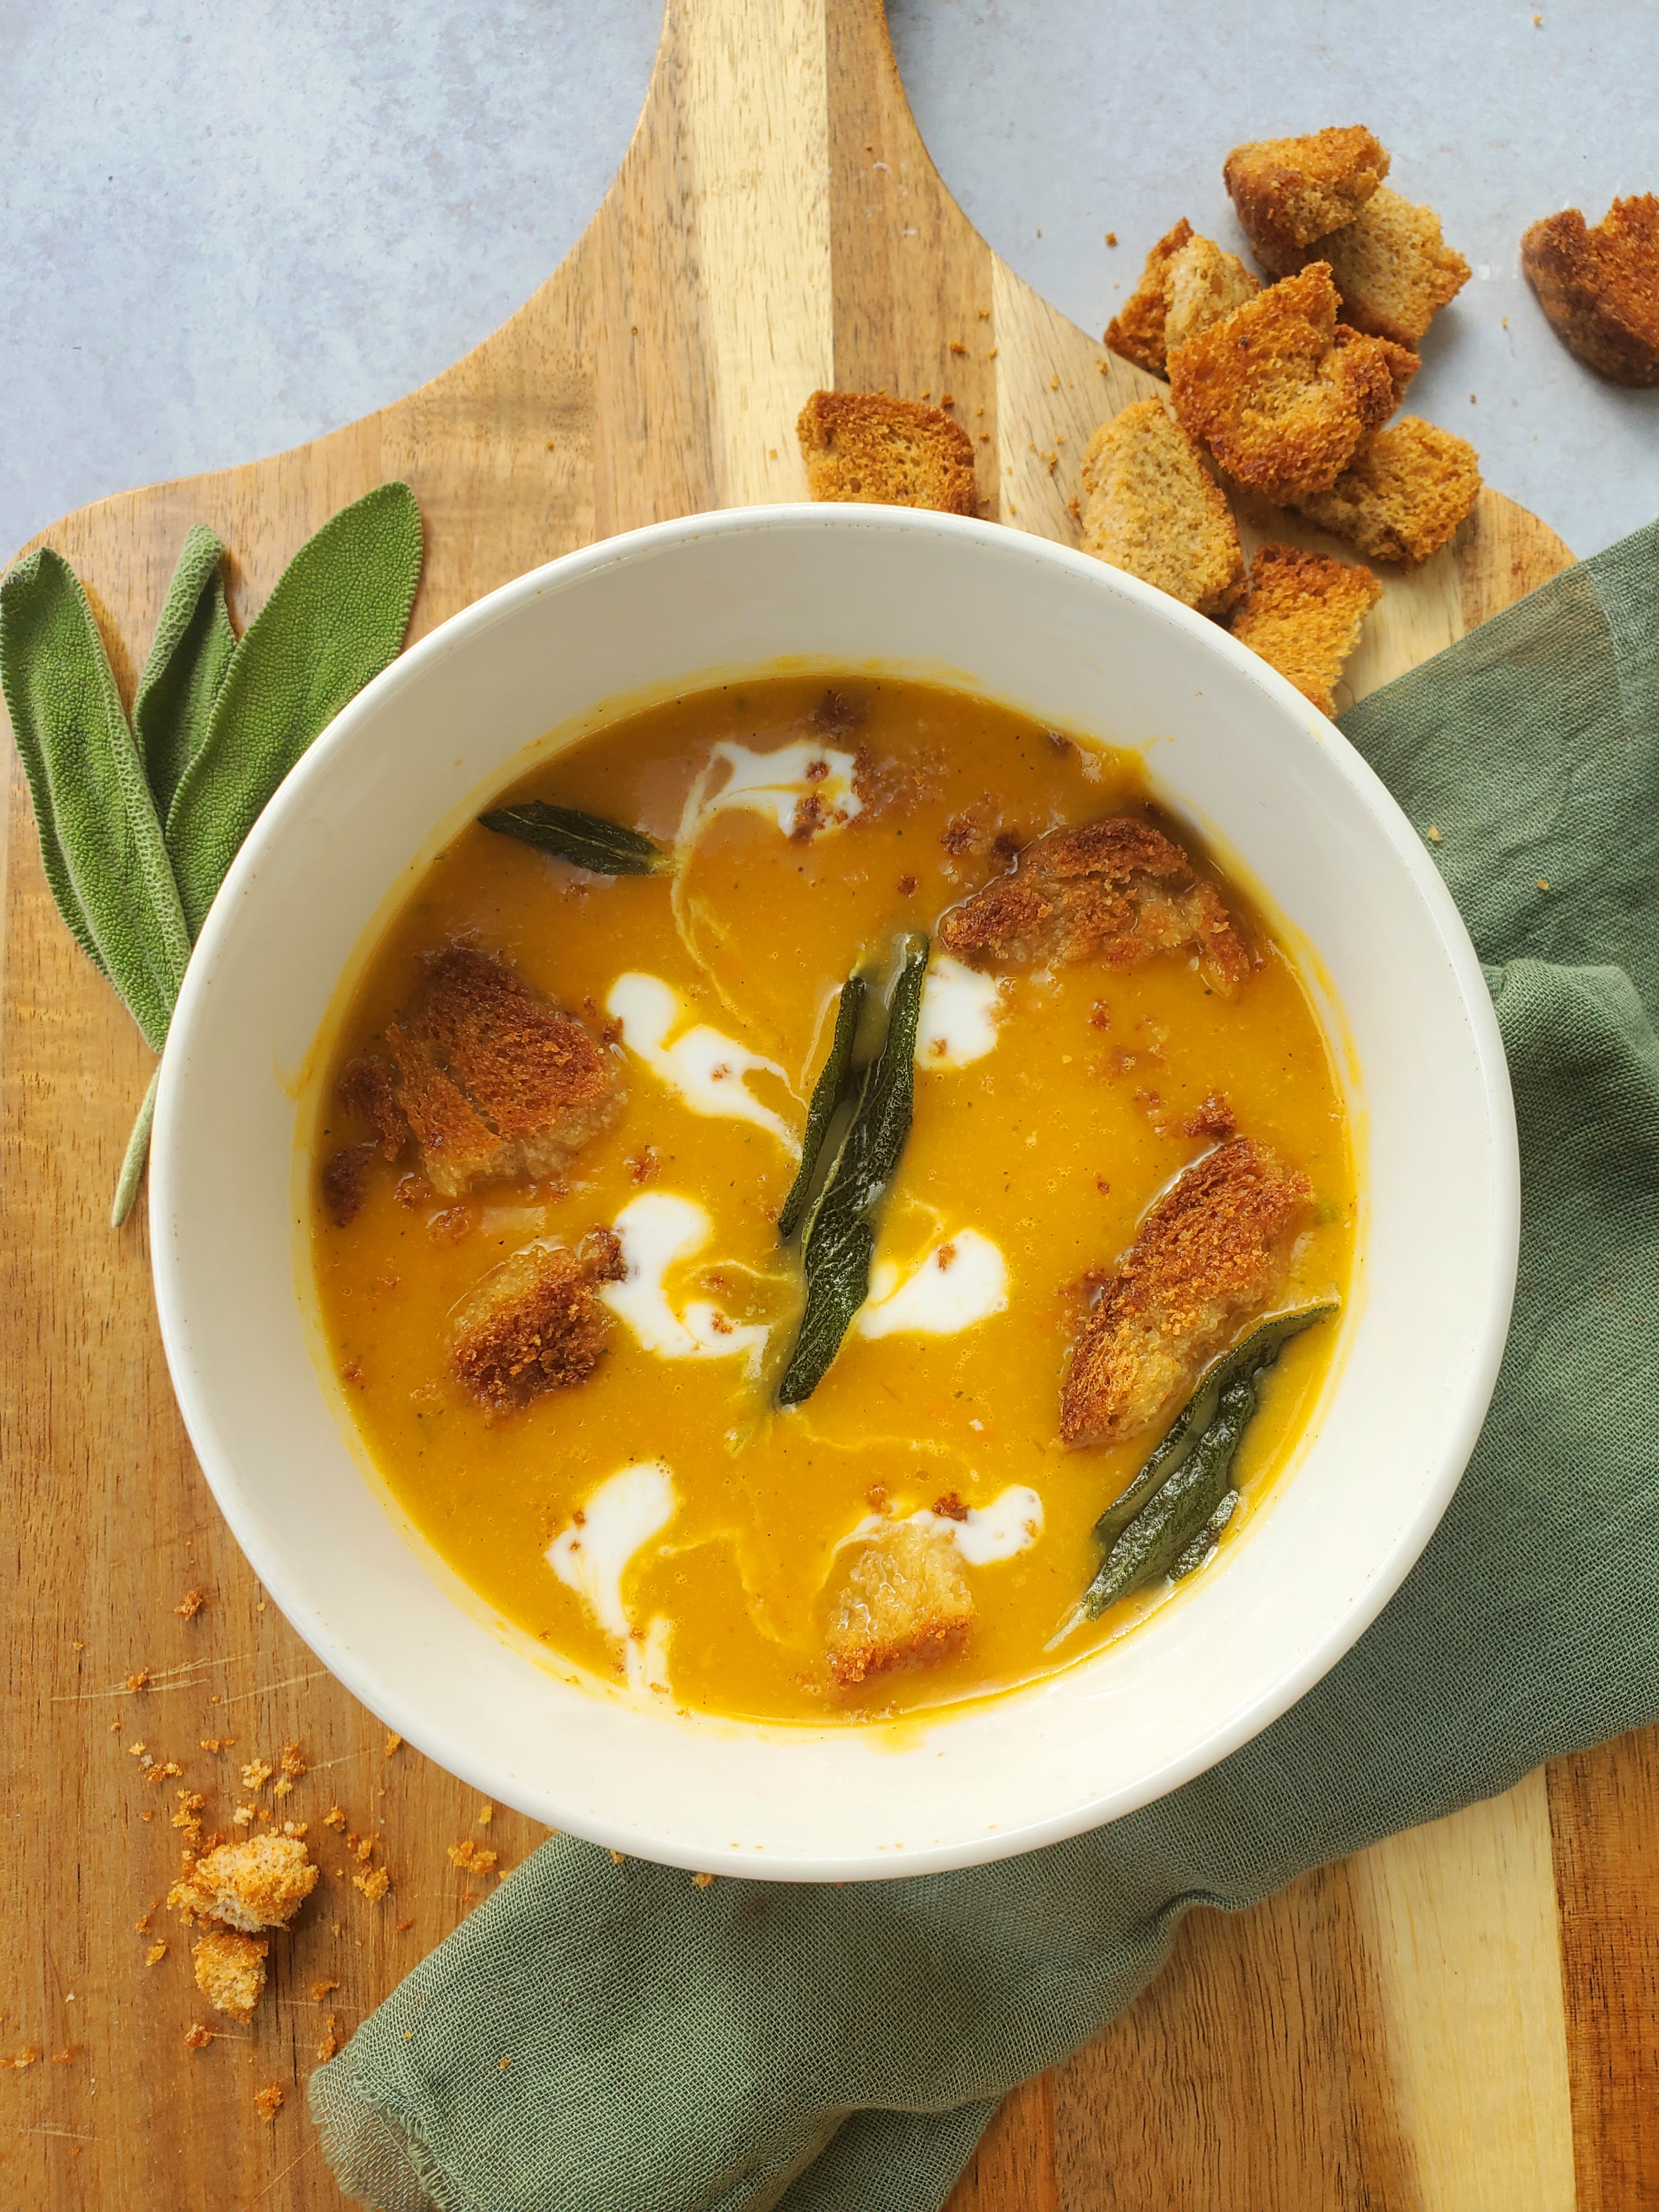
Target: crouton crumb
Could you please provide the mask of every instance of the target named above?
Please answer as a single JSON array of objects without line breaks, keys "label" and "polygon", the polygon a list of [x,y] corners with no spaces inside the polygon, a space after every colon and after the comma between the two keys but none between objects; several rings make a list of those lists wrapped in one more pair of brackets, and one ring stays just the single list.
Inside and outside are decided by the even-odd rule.
[{"label": "crouton crumb", "polygon": [[701,1890],[705,1890],[714,1883],[716,1877],[710,1872],[696,1872],[692,1876],[693,1886]]},{"label": "crouton crumb", "polygon": [[334,1803],[323,1817],[323,1826],[343,1832],[346,1826],[346,1816],[342,1808]]},{"label": "crouton crumb", "polygon": [[272,2124],[285,2101],[285,2090],[282,2086],[272,2084],[255,2092],[254,2106],[262,2121],[268,2125]]},{"label": "crouton crumb", "polygon": [[168,1945],[165,1939],[159,1939],[146,1950],[144,1962],[147,1967],[153,1967],[162,1960],[167,1954]]},{"label": "crouton crumb", "polygon": [[296,1778],[304,1775],[308,1769],[298,1741],[290,1741],[282,1745],[277,1762],[283,1776],[292,1778]]},{"label": "crouton crumb", "polygon": [[128,1691],[136,1692],[147,1687],[152,1680],[151,1670],[144,1666],[126,1677],[125,1686]]},{"label": "crouton crumb", "polygon": [[477,1824],[488,1826],[494,1820],[495,1808],[492,1802],[487,1801],[481,1805],[476,1818]]},{"label": "crouton crumb", "polygon": [[241,1780],[245,1789],[257,1794],[275,1771],[270,1764],[256,1758],[243,1765],[241,1771]]},{"label": "crouton crumb", "polygon": [[452,1863],[459,1869],[481,1875],[492,1871],[497,1863],[499,1854],[494,1850],[481,1846],[470,1838],[447,1847],[447,1855]]},{"label": "crouton crumb", "polygon": [[319,2063],[326,2063],[335,2057],[341,2047],[341,2040],[338,2032],[340,2021],[337,2013],[331,2012],[326,2016],[324,2033],[317,2047],[317,2057]]},{"label": "crouton crumb", "polygon": [[186,1621],[191,1620],[203,1610],[206,1601],[206,1590],[199,1586],[188,1590],[174,1610],[178,1616]]},{"label": "crouton crumb", "polygon": [[389,1730],[386,1732],[383,1745],[383,1753],[385,1756],[391,1757],[400,1748],[404,1741],[400,1734]]},{"label": "crouton crumb", "polygon": [[311,1862],[305,1843],[291,1837],[269,1834],[219,1846],[198,1861],[191,1861],[168,1895],[168,1904],[187,1921],[216,1923],[247,1933],[289,1925],[316,1886],[320,1870]]},{"label": "crouton crumb", "polygon": [[191,1948],[197,1987],[212,2008],[243,2025],[249,2021],[265,1985],[269,1940],[222,1927],[211,1927]]},{"label": "crouton crumb", "polygon": [[192,2051],[206,2049],[215,2039],[215,2032],[201,2023],[193,2023],[186,2031],[183,2039],[185,2047]]},{"label": "crouton crumb", "polygon": [[378,1903],[385,1898],[391,1887],[390,1875],[384,1867],[370,1869],[352,1875],[353,1884],[370,1903]]}]

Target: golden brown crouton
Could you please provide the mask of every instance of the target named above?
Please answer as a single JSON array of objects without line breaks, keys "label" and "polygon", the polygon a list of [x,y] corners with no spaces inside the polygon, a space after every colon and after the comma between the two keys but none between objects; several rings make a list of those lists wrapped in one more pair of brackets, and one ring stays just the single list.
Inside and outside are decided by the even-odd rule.
[{"label": "golden brown crouton", "polygon": [[340,1147],[325,1160],[321,1176],[321,1192],[329,1214],[337,1227],[349,1226],[361,1210],[367,1195],[370,1168],[378,1149],[374,1143]]},{"label": "golden brown crouton", "polygon": [[1309,136],[1246,143],[1233,149],[1224,165],[1224,179],[1243,228],[1264,264],[1279,274],[1289,274],[1301,264],[1297,250],[1354,221],[1388,173],[1390,157],[1371,132],[1359,126],[1326,129]]},{"label": "golden brown crouton", "polygon": [[1166,309],[1164,331],[1166,357],[1257,295],[1263,288],[1238,257],[1196,235],[1171,258],[1164,276]]},{"label": "golden brown crouton", "polygon": [[1413,349],[1418,345],[1435,314],[1468,283],[1471,270],[1464,258],[1444,245],[1438,219],[1431,208],[1413,204],[1387,187],[1380,187],[1352,223],[1318,240],[1304,259],[1315,256],[1328,264],[1340,295],[1343,319],[1358,331]]},{"label": "golden brown crouton", "polygon": [[1363,619],[1382,593],[1382,586],[1366,568],[1279,544],[1261,546],[1252,561],[1248,593],[1229,623],[1233,635],[1274,667],[1322,714],[1334,712],[1334,687],[1358,641]]},{"label": "golden brown crouton", "polygon": [[843,1686],[854,1686],[873,1675],[937,1662],[960,1651],[973,1626],[975,1605],[955,1546],[949,1537],[916,1521],[905,1521],[873,1537],[857,1553],[836,1595],[825,1644],[830,1674]]},{"label": "golden brown crouton", "polygon": [[442,1196],[459,1197],[481,1181],[535,1179],[553,1175],[617,1115],[623,1100],[616,1058],[595,1042],[577,1018],[547,1006],[504,962],[455,945],[431,959],[416,1002],[385,1032],[386,1059],[371,1054],[349,1065],[337,1086],[342,1104],[374,1127],[386,1157],[394,1158],[410,1133],[420,1144],[426,1178]]},{"label": "golden brown crouton", "polygon": [[1197,447],[1154,397],[1132,404],[1096,431],[1085,454],[1083,469],[1083,550],[1163,590],[1206,616],[1223,614],[1243,586],[1243,560],[1236,526],[1223,494],[1208,472]]},{"label": "golden brown crouton", "polygon": [[530,1246],[491,1271],[457,1310],[453,1324],[451,1364],[455,1377],[472,1398],[495,1415],[517,1411],[546,1391],[580,1384],[592,1372],[605,1350],[610,1319],[593,1293],[587,1273],[575,1256],[566,1249]]},{"label": "golden brown crouton", "polygon": [[191,1947],[196,1984],[211,2007],[242,2024],[249,2021],[264,1986],[269,1940],[223,1928],[213,1928]]},{"label": "golden brown crouton", "polygon": [[1067,1444],[1115,1444],[1140,1433],[1175,1409],[1210,1359],[1224,1348],[1242,1322],[1263,1310],[1286,1280],[1293,1243],[1306,1222],[1311,1191],[1305,1176],[1281,1166],[1267,1146],[1240,1136],[1224,1143],[1184,1173],[1149,1212],[1136,1239],[1085,1319],[1061,1389],[1060,1433]]},{"label": "golden brown crouton", "polygon": [[250,1934],[289,1925],[320,1876],[303,1841],[293,1837],[262,1833],[242,1841],[219,1846],[187,1868],[170,1893],[167,1903],[187,1920],[216,1923]]},{"label": "golden brown crouton", "polygon": [[1357,336],[1338,337],[1335,292],[1328,267],[1317,263],[1273,286],[1182,346],[1170,359],[1171,396],[1176,415],[1189,434],[1207,444],[1222,466],[1241,483],[1281,504],[1327,489],[1338,478],[1366,432],[1379,427],[1393,408],[1394,371],[1377,342]]},{"label": "golden brown crouton", "polygon": [[1158,376],[1166,374],[1165,325],[1168,305],[1165,281],[1170,263],[1194,236],[1190,224],[1184,217],[1153,246],[1147,258],[1138,288],[1105,331],[1104,342],[1109,349]]},{"label": "golden brown crouton", "polygon": [[1020,968],[1097,959],[1115,967],[1128,968],[1159,952],[1194,949],[1212,985],[1229,996],[1251,971],[1252,957],[1212,884],[1196,872],[1188,854],[1152,825],[1137,817],[1120,817],[1050,832],[1024,849],[1012,872],[994,880],[941,918],[939,939],[955,956],[975,964],[995,959]]},{"label": "golden brown crouton", "polygon": [[1609,380],[1627,386],[1649,387],[1659,382],[1659,198],[1652,193],[1613,202],[1602,223],[1590,229],[1579,210],[1568,210],[1533,224],[1522,237],[1522,267],[1555,332],[1576,356]]},{"label": "golden brown crouton", "polygon": [[798,419],[798,434],[806,464],[811,495],[814,500],[901,505],[969,515],[976,512],[973,443],[965,432],[939,410],[878,393],[849,393],[820,391],[812,394]]},{"label": "golden brown crouton", "polygon": [[1407,416],[1366,441],[1356,453],[1348,468],[1329,490],[1298,502],[1304,517],[1352,544],[1370,559],[1416,565],[1426,560],[1447,542],[1474,507],[1481,486],[1477,453],[1468,441],[1420,418]]}]

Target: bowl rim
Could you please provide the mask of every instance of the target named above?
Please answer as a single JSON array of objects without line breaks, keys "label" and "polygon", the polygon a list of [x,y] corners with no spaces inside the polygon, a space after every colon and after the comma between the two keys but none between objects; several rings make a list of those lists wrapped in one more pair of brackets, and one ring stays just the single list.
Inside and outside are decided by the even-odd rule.
[{"label": "bowl rim", "polygon": [[[1490,1147],[1491,1233],[1479,1337],[1441,1423],[1438,1461],[1390,1547],[1345,1608],[1270,1686],[1143,1778],[1044,1816],[929,1845],[817,1858],[734,1847],[728,1870],[753,1878],[795,1881],[896,1879],[985,1863],[1088,1832],[1168,1795],[1252,1740],[1310,1690],[1369,1628],[1410,1571],[1446,1510],[1484,1425],[1508,1335],[1518,1257],[1521,1200],[1518,1143],[1506,1057],[1486,978],[1459,910],[1421,839],[1386,785],[1344,734],[1271,666],[1212,622],[1139,579],[1074,549],[1006,525],[927,510],[857,504],[793,502],[724,509],[649,524],[558,556],[456,611],[406,649],[341,709],[277,788],[234,857],[193,948],[162,1056],[151,1151],[149,1212],[153,1282],[162,1341],[181,1415],[216,1503],[264,1589],[301,1638],[352,1695],[446,1769],[504,1802],[523,1802],[525,1789],[406,1705],[394,1680],[377,1671],[366,1650],[344,1644],[286,1571],[262,1553],[260,1533],[189,1345],[189,1302],[173,1233],[175,1196],[187,1167],[179,1138],[191,1041],[212,1014],[214,972],[234,915],[269,854],[311,805],[311,787],[357,729],[457,646],[548,591],[713,536],[804,529],[954,537],[1064,569],[1140,606],[1262,688],[1326,751],[1406,872],[1440,939],[1465,1017]],[[633,1856],[688,1867],[711,1863],[634,1821],[560,1817],[556,1800],[544,1790],[537,1816]]]}]

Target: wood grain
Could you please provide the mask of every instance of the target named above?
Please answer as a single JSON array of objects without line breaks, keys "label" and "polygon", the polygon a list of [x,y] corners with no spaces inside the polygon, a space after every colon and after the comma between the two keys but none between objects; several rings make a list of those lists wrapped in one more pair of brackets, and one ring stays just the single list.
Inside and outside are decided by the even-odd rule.
[{"label": "wood grain", "polygon": [[[15,1912],[0,2005],[0,2056],[43,2055],[6,2075],[0,2205],[152,2209],[209,2203],[309,2212],[340,2203],[299,2106],[331,2013],[347,2033],[482,1893],[447,1856],[469,1835],[515,1863],[538,1839],[530,1822],[495,1814],[384,1732],[324,1671],[264,1600],[196,1469],[171,1398],[152,1312],[143,1221],[112,1237],[105,1211],[148,1059],[133,1027],[52,913],[15,759],[10,762],[1,958],[1,1466],[6,1487],[4,1705]],[[246,621],[300,541],[341,504],[392,474],[414,486],[429,536],[416,634],[538,562],[653,519],[804,492],[793,416],[813,386],[878,386],[949,403],[975,442],[982,514],[1070,542],[1082,445],[1103,416],[1155,387],[1030,293],[961,216],[915,132],[876,0],[672,0],[645,112],[615,184],[586,234],[526,307],[453,368],[391,408],[288,454],[100,502],[45,532],[84,577],[127,695],[188,525],[210,522],[233,548],[233,606]],[[1169,1973],[1091,2047],[1008,2100],[952,2199],[956,2212],[1140,2212],[1152,2208],[1565,2205],[1576,2143],[1583,2203],[1608,2209],[1659,2200],[1653,2112],[1655,1747],[1646,1738],[1564,1765],[1505,1799],[1303,1881],[1251,1915],[1190,1921]],[[158,1907],[177,1863],[179,1790],[201,1792],[210,1826],[247,1802],[307,1823],[326,1887],[273,1959],[272,1988],[252,2026],[190,2053],[184,2032],[202,2014],[181,1934]],[[1393,576],[1350,675],[1357,693],[1419,660],[1563,563],[1565,550],[1524,513],[1490,493],[1455,546],[1413,578]],[[281,1804],[242,1784],[241,1764],[297,1739],[312,1769]],[[333,1805],[393,1878],[378,1905],[352,1885],[360,1862],[325,1815]],[[289,2094],[270,2126],[252,2105],[266,2083]],[[198,1586],[207,1602],[188,1622],[173,1608]]]}]

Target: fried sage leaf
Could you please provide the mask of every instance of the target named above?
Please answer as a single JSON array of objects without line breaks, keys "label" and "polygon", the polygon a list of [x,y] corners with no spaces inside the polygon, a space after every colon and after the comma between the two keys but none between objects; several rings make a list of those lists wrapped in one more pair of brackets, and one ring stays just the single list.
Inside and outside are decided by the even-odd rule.
[{"label": "fried sage leaf", "polygon": [[487,812],[477,818],[484,828],[510,836],[599,874],[612,876],[643,875],[659,872],[668,865],[671,856],[646,835],[586,812],[541,801],[530,801]]},{"label": "fried sage leaf", "polygon": [[851,1094],[854,1085],[854,1050],[866,990],[865,978],[854,973],[842,988],[830,1047],[811,1095],[803,1139],[799,1170],[781,1209],[777,1223],[780,1238],[789,1239],[804,1217],[824,1137],[836,1109]]},{"label": "fried sage leaf", "polygon": [[187,533],[133,701],[133,732],[159,814],[164,822],[181,776],[205,739],[212,708],[238,644],[229,620],[221,565],[226,549],[211,528],[198,524]]},{"label": "fried sage leaf", "polygon": [[191,935],[197,935],[235,854],[281,781],[335,715],[397,656],[406,631],[422,566],[422,533],[419,511],[407,484],[385,483],[335,514],[296,552],[242,638],[215,697],[204,736],[180,777],[167,815],[165,836]]},{"label": "fried sage leaf", "polygon": [[786,1407],[803,1402],[815,1389],[834,1359],[854,1316],[868,1296],[870,1263],[874,1246],[873,1216],[896,1170],[911,1124],[914,1102],[914,1059],[922,991],[931,948],[925,935],[904,939],[900,969],[890,996],[885,1038],[866,1073],[853,1116],[806,1225],[803,1249],[807,1297],[796,1340],[778,1391],[778,1403]]},{"label": "fried sage leaf", "polygon": [[1206,1370],[1187,1403],[1134,1479],[1097,1522],[1095,1533],[1107,1553],[1081,1604],[1085,1617],[1096,1618],[1109,1605],[1167,1574],[1185,1575],[1201,1564],[1237,1502],[1231,1480],[1232,1462],[1257,1406],[1261,1379],[1290,1338],[1339,1310],[1335,1301],[1327,1301],[1269,1317]]},{"label": "fried sage leaf", "polygon": [[81,945],[120,994],[153,1050],[161,1048],[189,956],[190,939],[151,793],[126,720],[105,648],[80,580],[58,554],[43,546],[15,566],[0,583],[0,676],[39,830],[45,873],[59,912]]}]

